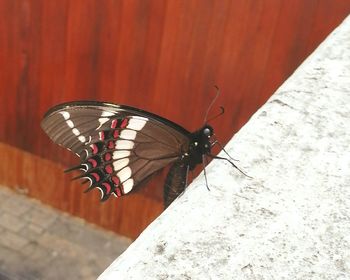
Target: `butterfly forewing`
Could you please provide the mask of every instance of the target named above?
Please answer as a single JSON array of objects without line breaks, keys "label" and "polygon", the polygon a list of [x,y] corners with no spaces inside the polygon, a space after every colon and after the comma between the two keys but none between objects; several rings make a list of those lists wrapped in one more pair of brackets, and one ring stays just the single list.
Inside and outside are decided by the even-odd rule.
[{"label": "butterfly forewing", "polygon": [[102,192],[102,200],[106,199],[112,194],[120,196],[129,192],[148,176],[172,162],[180,158],[184,152],[188,150],[189,140],[189,132],[172,122],[158,116],[132,107],[87,101],[88,102],[73,102],[60,105],[53,108],[45,115],[41,125],[44,130],[54,142],[76,153],[81,159],[81,163],[75,168],[83,171],[79,178],[84,178],[91,183],[88,189],[99,188]]}]

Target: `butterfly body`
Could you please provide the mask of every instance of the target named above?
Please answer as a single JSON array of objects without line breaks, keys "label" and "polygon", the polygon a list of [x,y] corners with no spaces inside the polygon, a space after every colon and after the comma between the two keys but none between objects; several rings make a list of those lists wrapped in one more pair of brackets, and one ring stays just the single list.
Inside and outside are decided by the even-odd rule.
[{"label": "butterfly body", "polygon": [[189,147],[187,152],[183,153],[180,159],[173,164],[170,169],[167,176],[164,187],[164,203],[165,207],[169,206],[173,200],[181,194],[185,189],[187,185],[187,179],[189,170],[193,170],[197,165],[203,163],[203,157],[206,155],[210,155],[212,145],[209,138],[213,135],[213,130],[211,126],[206,125],[199,130],[194,132],[189,135],[190,141]]},{"label": "butterfly body", "polygon": [[203,163],[203,155],[207,155],[210,154],[212,145],[210,141],[210,138],[213,134],[213,129],[210,125],[205,125],[204,127],[199,130],[195,132],[191,133],[190,138],[191,139],[189,147],[188,158],[189,170],[193,170],[197,165]]},{"label": "butterfly body", "polygon": [[169,205],[176,196],[184,190],[187,184],[188,170],[193,170],[196,165],[203,163],[203,156],[210,154],[212,144],[210,138],[213,134],[213,128],[207,125],[196,131],[191,133],[184,128],[171,121],[152,113],[128,106],[101,102],[87,101],[80,101],[66,103],[53,107],[45,115],[41,125],[43,129],[54,142],[75,153],[81,160],[80,164],[68,170],[80,169],[83,173],[75,178],[85,179],[89,184],[87,191],[97,188],[101,191],[101,200],[106,200],[112,195],[117,197],[127,194],[145,179],[157,171],[172,163],[164,188],[165,206]]}]

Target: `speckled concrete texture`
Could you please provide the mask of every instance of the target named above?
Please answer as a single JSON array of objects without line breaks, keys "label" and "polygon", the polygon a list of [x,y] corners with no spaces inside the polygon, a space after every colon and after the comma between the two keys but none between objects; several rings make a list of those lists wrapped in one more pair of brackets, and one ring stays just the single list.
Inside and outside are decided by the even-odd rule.
[{"label": "speckled concrete texture", "polygon": [[16,193],[10,189],[0,186],[0,280],[34,280],[47,279],[51,280],[66,279],[96,279],[101,272],[108,266],[113,259],[124,251],[130,243],[130,240],[87,223],[81,219],[76,218],[47,206],[38,201]]},{"label": "speckled concrete texture", "polygon": [[232,139],[227,147],[231,155],[240,160],[237,164],[254,178],[250,179],[242,175],[225,162],[216,160],[206,168],[211,191],[206,190],[204,176],[199,176],[179,199],[174,202],[99,278],[99,280],[124,279],[350,279],[350,18],[347,18],[280,88],[271,98]]}]

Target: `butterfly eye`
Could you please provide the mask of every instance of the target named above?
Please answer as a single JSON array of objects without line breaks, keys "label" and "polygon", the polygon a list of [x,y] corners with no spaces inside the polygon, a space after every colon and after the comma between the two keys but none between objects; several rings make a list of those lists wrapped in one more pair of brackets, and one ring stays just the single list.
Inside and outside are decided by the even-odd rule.
[{"label": "butterfly eye", "polygon": [[211,132],[209,128],[204,128],[203,133],[204,135],[209,137],[210,135],[211,137]]}]

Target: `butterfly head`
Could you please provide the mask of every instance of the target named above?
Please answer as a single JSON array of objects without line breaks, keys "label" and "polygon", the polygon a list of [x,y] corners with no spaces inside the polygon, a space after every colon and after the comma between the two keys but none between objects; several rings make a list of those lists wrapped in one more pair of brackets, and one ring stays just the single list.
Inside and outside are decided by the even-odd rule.
[{"label": "butterfly head", "polygon": [[201,139],[200,143],[202,146],[202,150],[204,154],[210,153],[211,147],[211,138],[213,135],[214,130],[213,129],[211,126],[207,125],[206,125],[200,130],[201,132]]},{"label": "butterfly head", "polygon": [[208,125],[204,125],[202,128],[192,133],[191,134],[191,141],[190,143],[188,157],[189,155],[189,165],[191,170],[198,164],[202,163],[202,156],[206,154],[210,154],[212,145],[211,142],[211,138],[214,132],[213,128],[212,127]]}]

